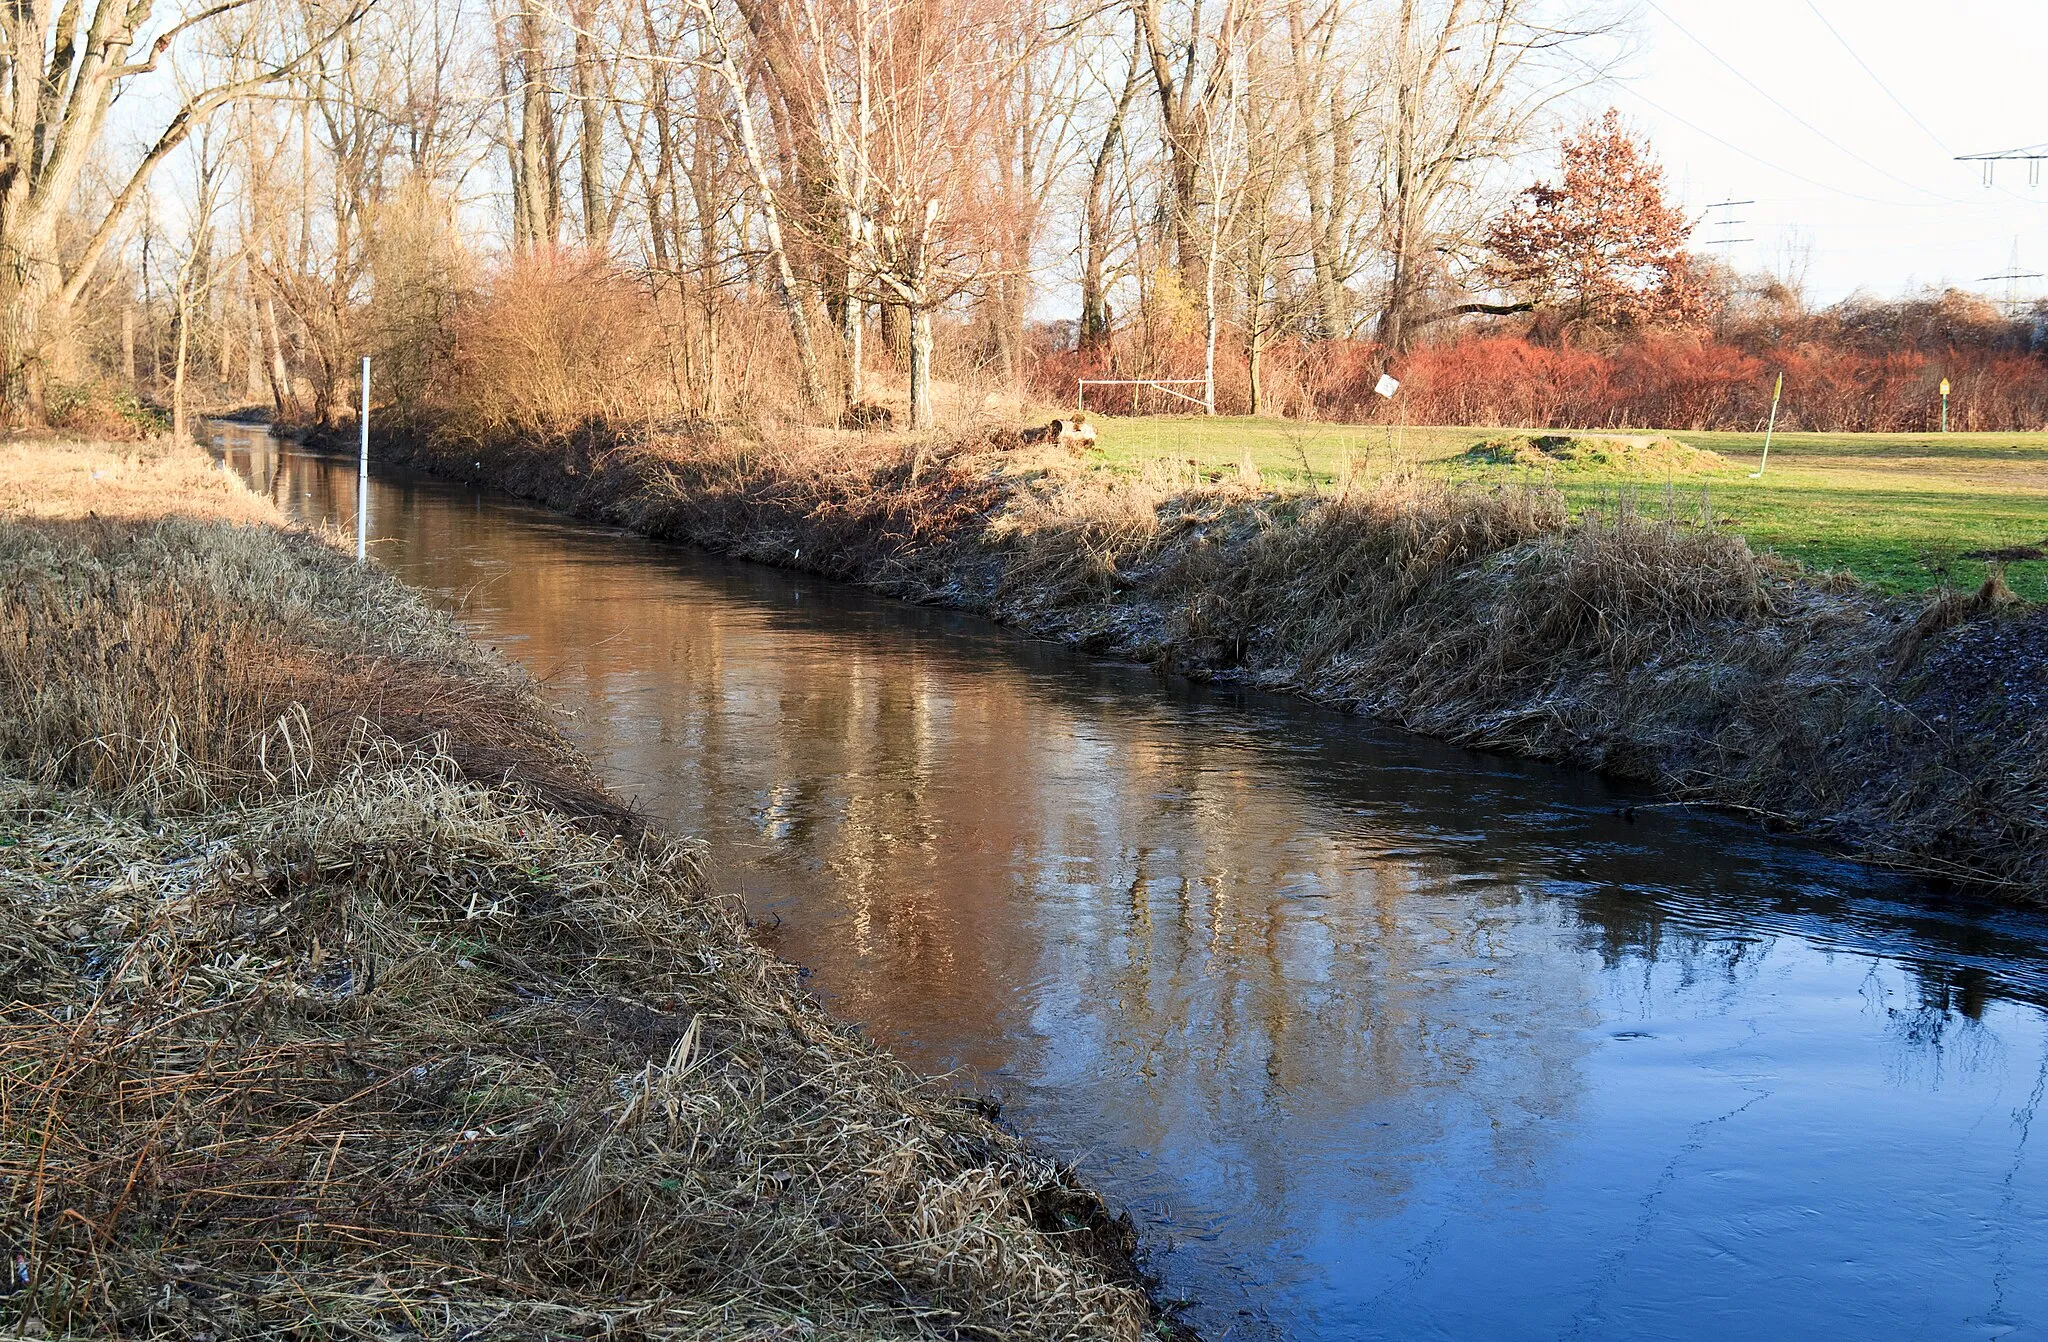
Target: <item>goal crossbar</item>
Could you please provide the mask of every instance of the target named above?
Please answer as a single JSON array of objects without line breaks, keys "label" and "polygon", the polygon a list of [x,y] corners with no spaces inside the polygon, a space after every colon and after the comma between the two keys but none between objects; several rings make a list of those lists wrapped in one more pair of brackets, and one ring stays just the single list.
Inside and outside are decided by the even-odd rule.
[{"label": "goal crossbar", "polygon": [[1207,410],[1207,401],[1200,397],[1191,396],[1173,389],[1177,385],[1207,386],[1206,378],[1184,379],[1077,379],[1077,412],[1084,410],[1085,389],[1089,386],[1117,386],[1150,387]]}]

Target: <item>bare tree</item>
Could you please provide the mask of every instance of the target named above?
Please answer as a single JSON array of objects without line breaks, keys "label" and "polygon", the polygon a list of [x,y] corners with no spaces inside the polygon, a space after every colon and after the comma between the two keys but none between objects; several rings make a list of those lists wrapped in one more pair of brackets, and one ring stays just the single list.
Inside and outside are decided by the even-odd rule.
[{"label": "bare tree", "polygon": [[[1300,54],[1292,26],[1264,25],[1246,41],[1240,114],[1248,129],[1246,160],[1235,206],[1244,303],[1242,318],[1250,413],[1258,415],[1268,408],[1264,385],[1265,351],[1278,324],[1274,312],[1278,274],[1288,257],[1298,255],[1304,240],[1285,198],[1301,159],[1287,150],[1309,138],[1295,120],[1301,109],[1297,86]],[[1329,301],[1317,287],[1319,303]]]},{"label": "bare tree", "polygon": [[223,82],[181,96],[121,185],[84,220],[76,246],[60,251],[60,233],[86,203],[79,192],[83,173],[99,156],[110,110],[124,88],[158,72],[168,55],[204,37],[251,31],[258,0],[222,0],[165,14],[155,0],[68,0],[54,9],[45,2],[11,7],[0,18],[0,374],[10,415],[40,420],[50,357],[70,315],[151,174],[213,111],[248,92],[287,77],[363,14],[360,0],[337,9],[315,8],[262,58],[252,60]]},{"label": "bare tree", "polygon": [[612,70],[601,58],[597,28],[599,0],[575,0],[572,15],[573,39],[573,94],[578,114],[578,158],[584,244],[600,251],[609,248],[613,229],[613,203],[605,169],[605,135]]},{"label": "bare tree", "polygon": [[1380,188],[1387,284],[1378,330],[1381,342],[1396,353],[1406,349],[1419,329],[1432,319],[1430,290],[1441,279],[1444,260],[1470,248],[1483,230],[1487,169],[1521,150],[1540,112],[1573,85],[1541,62],[1545,54],[1598,32],[1595,25],[1560,26],[1548,20],[1551,9],[1539,0],[1397,0],[1387,123],[1384,128]]},{"label": "bare tree", "polygon": [[1132,103],[1142,81],[1141,43],[1135,34],[1128,46],[1128,58],[1122,85],[1092,157],[1082,219],[1080,311],[1078,341],[1083,348],[1097,348],[1107,343],[1111,333],[1111,316],[1107,295],[1106,265],[1114,227],[1109,196],[1112,175],[1117,166]]},{"label": "bare tree", "polygon": [[1202,283],[1206,248],[1198,240],[1197,220],[1218,107],[1229,84],[1229,72],[1245,0],[1223,0],[1213,30],[1205,25],[1203,0],[1186,0],[1170,32],[1163,0],[1131,0],[1151,70],[1171,183],[1171,227],[1183,286],[1191,292]]},{"label": "bare tree", "polygon": [[731,126],[743,153],[768,244],[771,280],[776,300],[786,316],[798,355],[800,388],[806,404],[814,407],[824,403],[823,386],[809,320],[795,277],[775,190],[754,122],[747,81],[742,76],[718,14],[715,0],[690,0],[703,23],[710,50],[707,59],[723,79],[730,102]]},{"label": "bare tree", "polygon": [[173,436],[181,440],[188,438],[187,385],[193,347],[193,333],[202,303],[207,301],[218,277],[230,273],[239,256],[222,261],[214,256],[217,217],[227,179],[227,156],[210,124],[201,128],[193,139],[192,172],[186,197],[187,218],[183,251],[174,272],[172,297],[175,332],[171,397]]},{"label": "bare tree", "polygon": [[1293,112],[1307,220],[1307,243],[1315,290],[1314,319],[1307,334],[1319,338],[1339,338],[1351,333],[1353,306],[1348,286],[1360,269],[1367,236],[1360,204],[1367,198],[1356,177],[1357,160],[1372,147],[1361,143],[1369,125],[1369,102],[1374,93],[1374,65],[1363,58],[1349,30],[1351,0],[1321,0],[1312,10],[1306,0],[1285,0]]},{"label": "bare tree", "polygon": [[508,34],[501,35],[501,82],[509,121],[507,143],[511,170],[514,245],[524,251],[552,248],[559,241],[561,221],[561,172],[558,119],[550,79],[550,58],[542,0],[516,0]]},{"label": "bare tree", "polygon": [[995,171],[995,247],[986,266],[986,296],[995,354],[1004,383],[1014,386],[1020,376],[1024,325],[1031,300],[1036,255],[1055,185],[1072,167],[1076,112],[1085,71],[1077,41],[1049,38],[1060,30],[1046,0],[1026,0],[1015,20],[1000,25],[998,39],[1004,45],[987,54],[1007,67],[1008,76],[997,85],[992,142]]}]

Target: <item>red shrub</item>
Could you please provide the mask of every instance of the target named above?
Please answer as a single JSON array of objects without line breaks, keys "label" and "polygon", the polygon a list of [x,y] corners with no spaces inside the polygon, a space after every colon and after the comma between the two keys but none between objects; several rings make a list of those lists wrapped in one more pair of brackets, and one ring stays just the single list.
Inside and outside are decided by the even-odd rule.
[{"label": "red shrub", "polygon": [[[2018,431],[2048,428],[2048,360],[1982,348],[1872,352],[1846,340],[1818,339],[1746,348],[1700,336],[1648,335],[1604,352],[1540,343],[1520,336],[1488,335],[1417,349],[1389,364],[1380,346],[1368,341],[1278,341],[1265,352],[1263,410],[1292,417],[1347,422],[1377,422],[1397,414],[1417,424],[1759,431],[1768,415],[1775,375],[1786,375],[1779,427],[1812,431],[1916,432],[1939,426],[1939,383],[1945,375],[1952,383],[1950,426],[1961,431]],[[1200,341],[1182,341],[1172,347],[1141,352],[1120,341],[1109,350],[1047,352],[1035,365],[1031,389],[1048,400],[1071,401],[1077,377],[1198,377],[1204,362]],[[1218,405],[1224,413],[1243,413],[1248,403],[1248,373],[1241,339],[1233,332],[1219,348]],[[1090,389],[1088,405],[1106,414],[1132,413],[1133,395],[1127,387]],[[1387,370],[1403,382],[1398,402],[1391,406],[1372,390]],[[1148,414],[1166,406],[1165,397],[1149,392],[1140,408]]]}]

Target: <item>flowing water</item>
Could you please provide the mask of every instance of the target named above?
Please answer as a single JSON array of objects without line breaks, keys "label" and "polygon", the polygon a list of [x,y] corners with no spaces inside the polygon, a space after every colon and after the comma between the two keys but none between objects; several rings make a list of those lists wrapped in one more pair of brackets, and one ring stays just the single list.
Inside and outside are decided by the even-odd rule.
[{"label": "flowing water", "polygon": [[[709,841],[716,882],[743,895],[768,940],[833,1008],[916,1065],[1002,1098],[1005,1118],[1134,1213],[1165,1283],[1207,1338],[1983,1338],[2048,1336],[2048,919],[1965,903],[1706,814],[1616,811],[1634,798],[1589,776],[1449,748],[1285,699],[1199,687],[806,577],[668,548],[434,481],[373,482],[374,555],[544,679],[606,777],[652,816]],[[298,453],[249,428],[216,424],[216,451],[300,519],[354,528],[354,464]]]}]

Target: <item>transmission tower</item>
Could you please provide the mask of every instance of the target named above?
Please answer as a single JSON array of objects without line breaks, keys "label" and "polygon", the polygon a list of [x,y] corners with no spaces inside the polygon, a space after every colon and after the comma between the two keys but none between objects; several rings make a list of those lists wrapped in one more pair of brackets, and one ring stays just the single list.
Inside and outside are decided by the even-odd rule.
[{"label": "transmission tower", "polygon": [[1731,249],[1734,244],[1754,242],[1754,238],[1739,238],[1734,236],[1734,230],[1747,222],[1734,217],[1733,210],[1738,207],[1754,205],[1756,201],[1731,199],[1707,205],[1704,210],[1709,214],[1717,210],[1728,211],[1717,219],[1724,235],[1719,238],[1707,238],[1708,245]]},{"label": "transmission tower", "polygon": [[1957,156],[1956,162],[1976,162],[1982,165],[1983,184],[1988,189],[1994,185],[1996,165],[2002,162],[2025,163],[2027,167],[2029,188],[2038,188],[2041,183],[2043,162],[2048,160],[2048,145],[2037,145],[2012,150]]},{"label": "transmission tower", "polygon": [[2043,279],[2044,275],[2039,272],[2024,272],[2020,270],[2021,263],[2018,237],[2016,236],[2005,273],[1981,278],[1980,283],[2004,282],[2006,286],[2004,309],[2008,319],[2016,319],[2019,314],[2019,293],[2018,286],[2021,281]]}]

